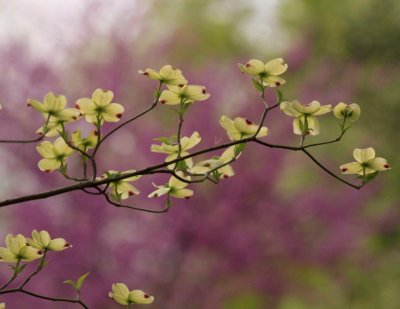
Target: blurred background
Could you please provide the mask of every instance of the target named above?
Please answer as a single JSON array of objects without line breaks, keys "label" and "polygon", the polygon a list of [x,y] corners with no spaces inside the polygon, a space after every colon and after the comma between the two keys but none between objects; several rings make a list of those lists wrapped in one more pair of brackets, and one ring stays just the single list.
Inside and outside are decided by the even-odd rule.
[{"label": "blurred background", "polygon": [[[30,284],[31,290],[54,296],[75,296],[70,288],[61,282],[91,272],[81,293],[91,308],[119,308],[106,296],[113,282],[124,282],[132,289],[142,289],[155,296],[157,300],[147,308],[262,309],[353,309],[400,308],[400,253],[398,141],[400,103],[400,18],[400,1],[346,0],[339,1],[283,0],[211,0],[85,1],[0,1],[0,102],[3,107],[0,116],[0,134],[2,138],[30,138],[41,123],[41,116],[24,105],[27,98],[41,99],[49,91],[66,94],[71,107],[77,98],[88,97],[98,87],[115,91],[115,101],[124,104],[127,117],[143,110],[151,103],[155,83],[137,74],[137,70],[171,64],[181,69],[192,84],[205,85],[212,95],[210,99],[193,105],[184,126],[185,136],[198,129],[203,139],[198,149],[226,140],[225,132],[218,124],[219,115],[242,116],[257,121],[263,107],[248,78],[239,72],[236,64],[256,57],[265,61],[282,56],[289,66],[282,89],[285,99],[318,100],[324,104],[357,102],[362,108],[362,116],[342,142],[311,151],[328,167],[337,171],[340,164],[352,161],[354,147],[376,147],[378,155],[388,159],[393,168],[359,192],[331,178],[301,154],[250,145],[234,167],[237,176],[221,182],[218,186],[206,183],[193,186],[196,195],[188,201],[175,201],[169,213],[157,215],[113,208],[100,199],[79,192],[0,209],[0,240],[8,233],[22,233],[28,236],[33,229],[45,229],[56,237],[64,237],[73,245],[72,249],[51,255],[49,266]],[[149,152],[152,138],[176,134],[177,114],[161,106],[153,113],[128,126],[106,142],[100,156],[100,171],[136,169],[163,161],[165,156]],[[0,145],[1,200],[69,184],[58,173],[44,174],[36,168],[39,158],[34,145]],[[292,133],[291,120],[276,110],[266,122],[271,132],[268,141],[297,145],[298,141]],[[11,308],[77,308],[72,304],[54,304],[21,295],[8,295],[0,298]],[[130,199],[135,206],[152,208],[163,207],[162,200],[149,200],[145,197],[152,190],[151,181],[162,184],[168,177],[146,177],[136,183],[143,195]],[[324,116],[321,135],[315,141],[336,137],[338,128],[332,116]],[[10,269],[2,264],[0,277],[4,283],[10,275]]]}]

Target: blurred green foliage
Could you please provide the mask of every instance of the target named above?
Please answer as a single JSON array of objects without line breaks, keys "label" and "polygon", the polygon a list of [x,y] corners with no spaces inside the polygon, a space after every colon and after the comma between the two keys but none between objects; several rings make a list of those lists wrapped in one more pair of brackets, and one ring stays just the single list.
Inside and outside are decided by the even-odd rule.
[{"label": "blurred green foliage", "polygon": [[298,30],[311,37],[313,50],[317,54],[352,60],[356,59],[362,62],[376,62],[382,64],[393,62],[398,63],[398,56],[400,52],[400,43],[399,39],[400,27],[400,2],[396,0],[379,1],[375,0],[344,0],[340,1],[330,0],[318,1],[310,0],[296,1],[288,0],[282,8],[282,19],[284,24],[298,34]]}]

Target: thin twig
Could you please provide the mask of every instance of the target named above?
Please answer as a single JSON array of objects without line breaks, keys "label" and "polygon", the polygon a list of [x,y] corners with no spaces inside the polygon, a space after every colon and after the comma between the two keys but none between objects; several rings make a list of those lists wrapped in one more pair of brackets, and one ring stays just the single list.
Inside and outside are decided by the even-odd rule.
[{"label": "thin twig", "polygon": [[164,213],[168,211],[168,207],[165,208],[161,210],[154,210],[136,207],[119,203],[114,202],[109,196],[108,194],[103,192],[103,196],[105,197],[106,201],[114,206],[121,208],[126,208],[139,211],[153,213]]},{"label": "thin twig", "polygon": [[327,173],[336,179],[358,190],[362,188],[364,184],[359,185],[355,185],[345,180],[338,176],[334,173],[328,169],[321,163],[312,155],[305,149],[303,148],[300,150],[303,152],[316,164]]}]

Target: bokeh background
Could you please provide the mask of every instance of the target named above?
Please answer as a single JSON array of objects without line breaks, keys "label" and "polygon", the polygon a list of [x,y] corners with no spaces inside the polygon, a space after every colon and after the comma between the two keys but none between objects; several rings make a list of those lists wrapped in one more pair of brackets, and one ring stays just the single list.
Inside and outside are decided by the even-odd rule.
[{"label": "bokeh background", "polygon": [[[248,78],[238,71],[236,64],[252,58],[268,59],[281,56],[290,64],[283,90],[286,99],[317,100],[325,104],[358,102],[363,111],[362,116],[342,143],[312,150],[328,167],[337,170],[340,164],[351,161],[352,148],[374,146],[380,155],[388,159],[393,168],[362,190],[357,191],[332,179],[301,154],[251,145],[234,166],[237,176],[215,185],[205,184],[194,186],[195,196],[188,201],[175,203],[167,214],[155,215],[114,208],[103,201],[79,192],[0,209],[0,239],[8,233],[28,234],[34,229],[44,229],[73,243],[73,248],[50,256],[50,264],[30,286],[32,290],[55,296],[73,296],[73,292],[61,282],[91,272],[82,293],[91,308],[118,308],[106,296],[113,282],[126,282],[130,288],[144,289],[157,298],[148,308],[261,309],[355,309],[400,308],[400,263],[399,154],[400,70],[400,2],[395,0],[344,0],[340,1],[284,0],[209,0],[87,1],[15,0],[0,2],[0,102],[3,106],[0,117],[1,138],[29,138],[40,124],[42,117],[24,105],[27,98],[41,99],[47,91],[66,94],[71,105],[80,97],[88,97],[96,87],[114,90],[116,101],[125,104],[126,116],[137,113],[150,105],[155,84],[137,73],[138,69],[157,68],[168,63],[181,68],[191,83],[206,85],[212,97],[193,106],[184,127],[184,135],[198,130],[204,138],[200,147],[211,146],[226,139],[224,130],[218,126],[219,115],[242,116],[257,120],[262,107]],[[127,127],[105,143],[99,169],[135,169],[161,162],[165,156],[149,152],[152,137],[173,135],[176,130],[176,114],[162,106],[152,114]],[[40,158],[33,145],[3,145],[0,149],[0,192],[2,199],[49,189],[68,184],[59,174],[41,174],[36,165]],[[292,135],[291,120],[276,111],[268,120],[271,142],[297,144],[298,140]],[[75,308],[74,304],[55,304],[18,295],[0,297],[11,308]],[[149,201],[145,196],[152,190],[151,181],[162,183],[166,177],[142,178],[138,185],[143,195],[132,200],[137,206],[153,208],[162,207],[161,200]],[[316,141],[336,136],[337,126],[333,117],[324,116],[321,134]],[[1,264],[0,274],[2,282],[8,278],[11,269]]]}]

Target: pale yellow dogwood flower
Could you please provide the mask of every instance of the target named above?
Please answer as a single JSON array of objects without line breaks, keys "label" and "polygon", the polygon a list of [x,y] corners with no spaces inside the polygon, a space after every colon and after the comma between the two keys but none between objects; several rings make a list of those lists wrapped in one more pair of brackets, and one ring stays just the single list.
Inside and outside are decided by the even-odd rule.
[{"label": "pale yellow dogwood flower", "polygon": [[[123,199],[122,200],[129,198],[131,196],[140,194],[140,191],[135,187],[129,183],[137,180],[142,176],[140,175],[134,176],[119,180],[111,182],[109,186],[112,192],[112,197],[117,200]],[[111,178],[117,176],[136,172],[133,170],[128,170],[123,172],[119,172],[114,170],[108,170],[109,177],[106,173],[100,177],[96,178],[96,180],[103,180],[110,177]]]},{"label": "pale yellow dogwood flower", "polygon": [[[179,147],[178,143],[168,144],[163,142],[160,146],[155,144],[151,145],[151,152],[162,153],[169,155],[165,158],[165,162],[174,160],[178,158]],[[196,146],[201,140],[200,134],[196,131],[189,137],[184,136],[180,139],[181,149],[180,155],[181,157],[185,156],[189,154],[188,150]],[[190,167],[189,168],[193,166],[193,162],[192,158],[185,159],[186,167]],[[168,166],[170,169],[174,167],[174,163]]]},{"label": "pale yellow dogwood flower", "polygon": [[186,80],[182,74],[181,70],[172,68],[172,66],[170,65],[164,65],[160,70],[159,72],[156,71],[152,69],[148,68],[144,71],[140,70],[139,73],[143,75],[148,77],[153,80],[157,80],[167,85],[177,85],[181,86],[186,85],[188,81]]},{"label": "pale yellow dogwood flower", "polygon": [[101,125],[105,122],[118,122],[121,118],[124,111],[124,107],[120,104],[116,103],[111,103],[114,95],[112,91],[100,89],[96,89],[93,93],[91,98],[82,98],[78,100],[75,105],[85,116],[86,121],[90,123],[97,124],[99,119]]},{"label": "pale yellow dogwood flower", "polygon": [[375,150],[371,147],[364,149],[356,148],[353,153],[353,155],[356,161],[339,166],[343,174],[351,174],[366,175],[390,169],[390,167],[386,159],[379,157],[375,157]]},{"label": "pale yellow dogwood flower", "polygon": [[63,95],[55,95],[51,91],[44,96],[43,103],[33,99],[27,99],[27,105],[32,107],[41,113],[47,122],[47,126],[46,123],[35,132],[39,134],[44,134],[46,131],[46,136],[50,137],[55,136],[62,130],[62,124],[64,123],[71,122],[78,119],[80,115],[80,111],[75,108],[65,108],[67,101],[66,97]]},{"label": "pale yellow dogwood flower", "polygon": [[234,171],[230,164],[226,164],[236,157],[237,158],[241,155],[235,155],[235,146],[231,146],[224,151],[221,156],[199,162],[189,170],[191,174],[206,174],[210,171],[216,169],[218,166],[225,165],[215,171],[220,179],[225,179],[234,176]]},{"label": "pale yellow dogwood flower", "polygon": [[82,138],[81,134],[81,130],[78,129],[78,130],[72,133],[71,140],[73,145],[78,148],[86,152],[87,150],[95,147],[97,143],[98,139],[98,137],[96,133],[96,131],[92,131],[89,136]]},{"label": "pale yellow dogwood flower", "polygon": [[159,101],[161,104],[172,105],[177,105],[182,103],[187,104],[192,103],[195,101],[203,101],[209,98],[210,94],[206,90],[205,86],[193,85],[173,86],[167,85],[168,89],[163,91],[160,96]]},{"label": "pale yellow dogwood flower", "polygon": [[[237,117],[233,120],[224,115],[219,120],[220,125],[227,131],[228,136],[230,140],[235,141],[254,136],[258,129],[260,125],[255,124],[249,120],[241,117]],[[266,136],[270,133],[267,127],[261,127],[261,128],[256,137],[259,138]]]},{"label": "pale yellow dogwood flower", "polygon": [[[171,176],[168,183],[162,186],[152,184],[158,189],[148,195],[149,198],[159,197],[163,195],[168,194],[168,196],[171,196],[177,198],[184,198],[188,199],[189,197],[193,196],[193,190],[187,189],[188,183],[184,182],[173,176]],[[185,177],[183,173],[181,171],[175,172],[178,176],[187,180],[190,180],[190,177],[188,176]]]},{"label": "pale yellow dogwood flower", "polygon": [[340,102],[334,107],[333,112],[335,117],[339,119],[344,119],[346,116],[346,120],[352,121],[356,121],[360,117],[361,111],[361,110],[358,104],[354,103],[350,104],[349,105],[343,102]]},{"label": "pale yellow dogwood flower", "polygon": [[141,290],[135,290],[129,291],[128,287],[123,283],[116,283],[112,285],[112,290],[113,291],[109,292],[109,297],[113,299],[117,303],[125,306],[133,304],[137,304],[139,305],[146,304],[150,304],[154,302],[154,297],[147,294]]},{"label": "pale yellow dogwood flower", "polygon": [[66,97],[63,95],[55,95],[51,91],[44,96],[43,103],[33,99],[27,99],[27,105],[32,107],[36,110],[43,114],[44,118],[47,120],[48,116],[56,118],[62,121],[69,121],[77,119],[79,117],[80,113],[77,109],[73,108],[65,108],[67,101]]},{"label": "pale yellow dogwood flower", "polygon": [[38,164],[39,170],[47,172],[51,172],[61,167],[65,162],[66,158],[70,156],[73,152],[73,149],[69,147],[61,137],[55,140],[54,144],[48,141],[43,142],[36,147],[37,152],[45,159],[40,160]]},{"label": "pale yellow dogwood flower", "polygon": [[281,111],[290,116],[295,117],[293,124],[293,129],[294,133],[298,135],[309,134],[314,136],[319,134],[320,130],[319,123],[318,119],[314,116],[322,115],[328,113],[332,111],[332,105],[322,105],[317,101],[313,101],[308,104],[301,104],[299,101],[295,100],[293,101],[285,101],[280,104]]},{"label": "pale yellow dogwood flower", "polygon": [[264,63],[260,60],[256,59],[252,59],[244,65],[239,63],[239,67],[242,72],[254,77],[256,81],[260,81],[263,86],[274,87],[280,86],[285,83],[285,80],[277,76],[283,74],[287,70],[288,66],[282,58],[276,58]]},{"label": "pale yellow dogwood flower", "polygon": [[47,231],[43,230],[41,231],[33,230],[32,233],[32,239],[27,238],[27,244],[32,247],[38,249],[53,251],[61,251],[71,247],[66,241],[65,239],[61,238],[52,239]]},{"label": "pale yellow dogwood flower", "polygon": [[6,247],[0,247],[0,262],[15,263],[20,262],[18,261],[30,262],[34,260],[42,257],[43,253],[42,251],[34,248],[30,246],[27,246],[27,240],[23,235],[19,234],[15,236],[11,234],[8,234],[5,239]]}]

